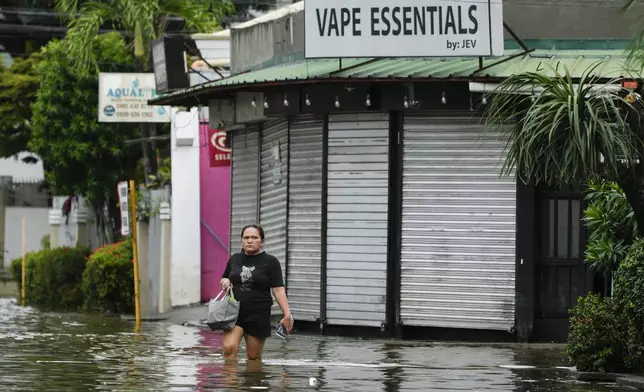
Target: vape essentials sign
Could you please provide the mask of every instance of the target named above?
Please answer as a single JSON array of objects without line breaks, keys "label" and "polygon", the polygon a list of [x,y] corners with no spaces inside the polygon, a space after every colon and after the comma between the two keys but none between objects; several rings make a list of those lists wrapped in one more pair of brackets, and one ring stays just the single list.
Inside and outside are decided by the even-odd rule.
[{"label": "vape essentials sign", "polygon": [[305,58],[389,57],[426,57],[499,56],[503,54],[503,23],[502,0],[305,0]]}]

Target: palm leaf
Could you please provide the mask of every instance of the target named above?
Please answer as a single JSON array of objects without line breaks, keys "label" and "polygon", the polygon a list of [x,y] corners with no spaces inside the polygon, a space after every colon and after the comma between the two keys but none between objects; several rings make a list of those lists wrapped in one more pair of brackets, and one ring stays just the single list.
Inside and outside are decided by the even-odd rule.
[{"label": "palm leaf", "polygon": [[69,28],[65,39],[69,49],[69,53],[80,73],[85,73],[92,67],[98,68],[94,56],[94,52],[95,38],[98,34],[101,27],[107,22],[113,20],[115,12],[114,4],[105,3],[98,1],[90,1],[83,4],[76,14],[75,12],[69,23]]},{"label": "palm leaf", "polygon": [[[494,92],[493,98],[486,109],[485,120],[489,128],[501,128],[505,134],[507,155],[502,168],[502,174],[509,175],[514,171],[524,183],[532,179],[537,183],[557,184],[582,182],[594,175],[609,173],[617,174],[624,166],[623,161],[632,166],[640,154],[642,142],[632,130],[628,114],[635,109],[625,99],[626,91],[613,81],[600,84],[595,72],[600,62],[586,69],[576,83],[566,66],[562,72],[550,65],[551,76],[541,72],[531,72],[512,76],[503,81]],[[600,156],[605,157],[602,164]]]},{"label": "palm leaf", "polygon": [[54,0],[57,11],[68,13],[68,30],[66,38],[70,48],[70,55],[74,60],[79,72],[84,72],[93,67],[97,67],[93,54],[93,41],[102,26],[111,25],[113,29],[127,32],[134,38],[133,42],[134,52],[137,57],[145,59],[150,49],[151,42],[164,34],[168,16],[177,16],[184,20],[186,30],[191,33],[203,32],[212,33],[218,26],[221,19],[233,10],[232,3],[228,0],[94,0],[79,5],[78,0]]}]

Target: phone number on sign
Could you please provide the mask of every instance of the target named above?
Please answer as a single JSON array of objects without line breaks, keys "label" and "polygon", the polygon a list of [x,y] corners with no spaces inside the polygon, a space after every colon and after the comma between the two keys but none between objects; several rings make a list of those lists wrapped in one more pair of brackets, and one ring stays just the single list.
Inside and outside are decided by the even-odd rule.
[{"label": "phone number on sign", "polygon": [[118,117],[142,118],[150,118],[154,117],[154,113],[152,112],[117,112],[116,115]]}]

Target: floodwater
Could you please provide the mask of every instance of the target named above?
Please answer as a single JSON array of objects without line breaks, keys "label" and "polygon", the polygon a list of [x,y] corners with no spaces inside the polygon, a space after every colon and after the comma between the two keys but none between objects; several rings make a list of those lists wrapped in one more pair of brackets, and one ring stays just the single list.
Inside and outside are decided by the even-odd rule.
[{"label": "floodwater", "polygon": [[133,323],[116,318],[71,314],[44,313],[32,308],[22,308],[12,299],[0,299],[0,384],[3,391],[33,390],[58,391],[262,391],[531,391],[628,391],[609,384],[588,384],[574,381],[565,368],[566,360],[560,349],[544,349],[504,346],[473,346],[417,342],[336,338],[294,334],[287,342],[271,337],[266,345],[263,363],[247,363],[243,358],[234,363],[225,363],[221,356],[222,337],[219,333],[162,322],[144,323],[140,333],[134,333]]}]

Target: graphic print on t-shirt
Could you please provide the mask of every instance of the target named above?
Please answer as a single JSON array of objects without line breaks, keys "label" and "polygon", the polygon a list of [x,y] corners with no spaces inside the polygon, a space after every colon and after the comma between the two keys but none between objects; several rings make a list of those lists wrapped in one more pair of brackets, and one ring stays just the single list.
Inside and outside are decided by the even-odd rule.
[{"label": "graphic print on t-shirt", "polygon": [[250,267],[242,266],[242,271],[240,275],[241,280],[242,284],[242,287],[247,290],[250,290],[253,282],[252,273],[255,269],[255,266]]}]

